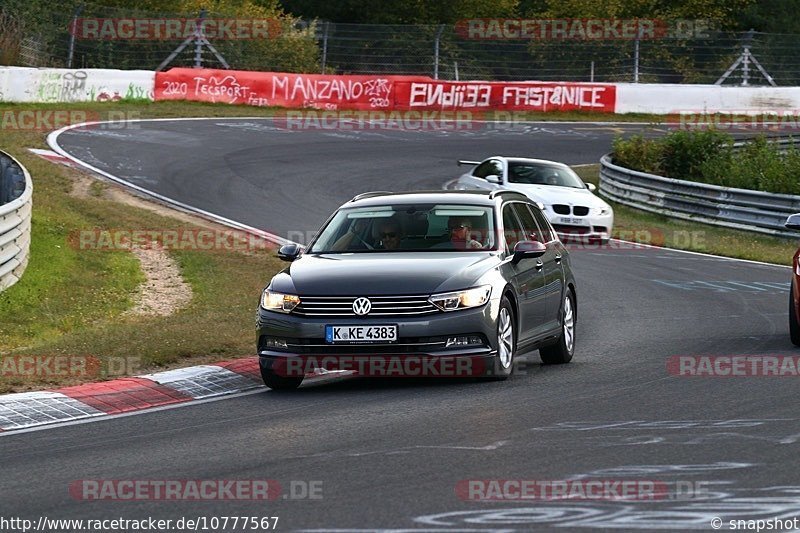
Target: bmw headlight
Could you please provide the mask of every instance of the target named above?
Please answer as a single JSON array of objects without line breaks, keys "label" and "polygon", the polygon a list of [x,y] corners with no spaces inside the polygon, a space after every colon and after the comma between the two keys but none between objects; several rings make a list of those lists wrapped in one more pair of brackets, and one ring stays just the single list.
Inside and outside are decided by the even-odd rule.
[{"label": "bmw headlight", "polygon": [[482,306],[488,301],[491,294],[491,285],[485,285],[478,287],[461,291],[436,294],[433,295],[427,300],[442,311],[451,311]]},{"label": "bmw headlight", "polygon": [[610,206],[604,206],[606,207],[595,208],[595,212],[599,215],[602,216],[608,215],[612,213],[612,210]]},{"label": "bmw headlight", "polygon": [[300,298],[295,295],[284,294],[275,292],[265,289],[262,295],[261,303],[261,307],[266,310],[275,311],[283,313],[290,313],[300,302]]}]

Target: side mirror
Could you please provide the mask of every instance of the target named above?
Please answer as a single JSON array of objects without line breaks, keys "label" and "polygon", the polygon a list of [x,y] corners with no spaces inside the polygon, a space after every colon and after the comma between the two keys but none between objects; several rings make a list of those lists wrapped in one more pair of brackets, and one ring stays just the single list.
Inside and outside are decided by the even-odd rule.
[{"label": "side mirror", "polygon": [[514,247],[512,263],[517,263],[525,258],[536,258],[540,257],[546,253],[547,249],[546,245],[538,241],[519,241]]},{"label": "side mirror", "polygon": [[800,230],[800,213],[789,216],[785,224],[785,227],[792,230]]},{"label": "side mirror", "polygon": [[489,175],[485,178],[487,182],[494,184],[501,184],[501,177],[493,174]]},{"label": "side mirror", "polygon": [[586,186],[589,191],[593,193],[596,192],[597,188],[593,183],[586,183]]},{"label": "side mirror", "polygon": [[277,253],[278,258],[284,261],[291,262],[297,259],[301,255],[302,251],[302,247],[296,244],[290,243],[292,244],[286,244],[280,247]]}]

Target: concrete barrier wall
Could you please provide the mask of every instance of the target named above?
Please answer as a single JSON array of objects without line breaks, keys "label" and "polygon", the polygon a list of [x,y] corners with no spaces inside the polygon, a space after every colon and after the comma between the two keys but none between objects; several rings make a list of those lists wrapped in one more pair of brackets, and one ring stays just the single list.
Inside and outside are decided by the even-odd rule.
[{"label": "concrete barrier wall", "polygon": [[615,112],[619,114],[630,113],[672,114],[684,112],[727,112],[749,114],[758,114],[766,112],[785,112],[789,110],[800,110],[800,87],[744,87],[705,85],[639,84],[621,83],[617,85],[617,103]]},{"label": "concrete barrier wall", "polygon": [[0,101],[11,102],[24,102],[53,103],[114,101],[124,98],[140,98],[152,100],[155,81],[155,71],[133,71],[98,69],[44,69],[17,67],[0,67]]},{"label": "concrete barrier wall", "polygon": [[[98,69],[43,69],[16,67],[0,67],[0,102],[69,102],[114,101],[124,98],[169,99],[230,102],[238,104],[318,107],[348,109],[352,104],[341,97],[342,92],[333,91],[330,103],[317,96],[327,87],[338,89],[353,83],[352,76],[242,72],[219,70],[172,69],[163,73]],[[549,96],[565,92],[563,86],[574,89],[604,87],[606,96],[602,106],[591,106],[592,110],[619,114],[632,113],[671,114],[691,112],[705,113],[726,112],[741,114],[781,113],[800,109],[800,87],[744,87],[705,85],[634,84],[629,83],[599,84],[529,82],[509,84],[469,81],[457,83],[429,80],[428,84],[449,84],[465,91],[486,86],[494,90],[503,85],[513,85],[517,95],[521,86],[532,83],[539,92],[515,106],[515,110],[560,110],[565,107],[557,102],[543,106],[540,96],[553,86],[560,89]],[[367,105],[367,109],[380,108],[387,110],[416,108],[409,102],[402,102],[405,92],[399,91],[394,101],[385,97],[393,80],[400,77],[374,75],[360,78],[374,78],[362,92],[376,103]],[[241,84],[237,77],[281,80],[280,88],[300,92],[296,99],[275,98],[274,89],[260,94],[247,84]],[[458,109],[445,97],[455,90],[449,86],[442,88],[434,87],[444,96],[425,108]],[[476,110],[476,106],[469,107],[469,99],[465,97],[464,110]],[[208,90],[207,83],[212,83],[214,91]],[[197,76],[209,82],[198,83]],[[228,98],[229,93],[238,96]]]}]

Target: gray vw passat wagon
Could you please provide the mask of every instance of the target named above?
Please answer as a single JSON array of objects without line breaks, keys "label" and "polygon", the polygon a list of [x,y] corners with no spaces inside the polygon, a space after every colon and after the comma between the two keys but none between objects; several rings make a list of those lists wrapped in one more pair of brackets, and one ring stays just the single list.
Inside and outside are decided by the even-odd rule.
[{"label": "gray vw passat wagon", "polygon": [[306,250],[295,244],[282,245],[277,255],[292,264],[272,278],[262,295],[257,318],[257,347],[264,384],[273,389],[292,389],[299,386],[305,376],[318,370],[351,370],[364,375],[394,375],[386,369],[402,369],[402,375],[477,375],[490,379],[505,379],[513,372],[515,355],[538,348],[543,363],[567,363],[572,359],[575,347],[577,293],[568,252],[537,205],[520,193],[501,191],[448,191],[401,193],[372,192],[358,195],[335,211]]}]

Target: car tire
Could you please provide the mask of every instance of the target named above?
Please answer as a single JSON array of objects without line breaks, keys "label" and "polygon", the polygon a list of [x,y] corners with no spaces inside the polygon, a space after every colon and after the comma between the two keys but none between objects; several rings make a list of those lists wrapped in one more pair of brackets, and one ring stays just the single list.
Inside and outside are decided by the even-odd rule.
[{"label": "car tire", "polygon": [[574,296],[571,290],[567,289],[562,308],[562,317],[561,334],[558,340],[552,345],[541,347],[539,350],[541,360],[545,364],[560,364],[569,363],[572,359],[574,353],[575,345],[576,320],[577,316]]},{"label": "car tire", "polygon": [[513,373],[514,367],[514,359],[516,352],[516,340],[515,317],[512,305],[507,297],[503,296],[501,300],[496,327],[497,342],[498,346],[497,353],[486,370],[485,379],[496,381],[506,380]]},{"label": "car tire", "polygon": [[800,346],[800,324],[798,324],[798,318],[794,303],[794,283],[790,291],[789,312],[789,322],[790,336],[792,343],[796,346]]},{"label": "car tire", "polygon": [[297,389],[303,381],[304,377],[290,377],[278,375],[272,367],[271,361],[268,361],[260,365],[261,376],[264,383],[270,389],[278,391],[285,391]]}]

